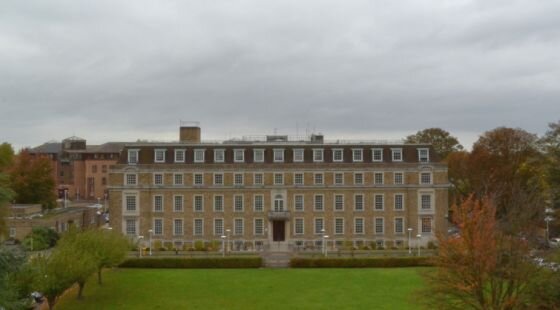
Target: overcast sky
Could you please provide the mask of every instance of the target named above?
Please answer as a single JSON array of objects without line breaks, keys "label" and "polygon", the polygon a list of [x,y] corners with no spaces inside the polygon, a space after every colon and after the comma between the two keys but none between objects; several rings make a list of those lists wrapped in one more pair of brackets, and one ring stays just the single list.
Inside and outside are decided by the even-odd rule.
[{"label": "overcast sky", "polygon": [[179,120],[200,121],[203,139],[220,139],[258,134],[302,134],[313,131],[323,133],[326,139],[388,139],[401,138],[427,127],[443,127],[469,148],[481,133],[499,126],[520,127],[536,134],[545,133],[548,123],[560,120],[560,1],[466,0],[308,1],[153,1],[1,0],[0,8],[0,141],[7,141],[19,148],[75,135],[86,139],[92,144],[110,141],[133,141],[137,139],[178,139]]}]

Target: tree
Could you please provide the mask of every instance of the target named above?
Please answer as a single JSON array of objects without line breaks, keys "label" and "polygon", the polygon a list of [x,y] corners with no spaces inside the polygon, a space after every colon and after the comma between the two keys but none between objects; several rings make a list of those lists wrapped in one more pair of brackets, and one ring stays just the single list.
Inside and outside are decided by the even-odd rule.
[{"label": "tree", "polygon": [[51,228],[43,227],[35,227],[29,235],[23,240],[23,244],[27,250],[42,250],[50,248],[55,246],[59,237],[58,233]]},{"label": "tree", "polygon": [[5,143],[0,144],[0,173],[6,171],[13,163],[14,156],[14,152],[12,146],[8,143],[3,142]]},{"label": "tree", "polygon": [[417,132],[416,134],[407,136],[405,140],[406,143],[428,143],[432,145],[439,158],[444,159],[451,153],[463,150],[463,146],[459,142],[457,138],[450,135],[450,133],[440,128],[428,128]]},{"label": "tree", "polygon": [[[548,187],[548,206],[557,210],[560,209],[560,121],[549,124],[549,129],[541,139],[540,142],[542,150],[545,154],[545,176]],[[551,230],[554,235],[560,233],[560,216],[555,216],[556,219],[551,226]]]},{"label": "tree", "polygon": [[454,236],[438,235],[439,253],[434,260],[436,267],[435,272],[425,274],[428,286],[424,296],[428,296],[427,302],[439,308],[452,309],[462,309],[466,308],[481,309],[514,309],[523,308],[527,301],[527,285],[535,270],[533,265],[527,261],[529,247],[522,237],[503,234],[498,228],[496,217],[496,208],[491,199],[487,198],[480,200],[472,195],[459,206],[454,204],[452,221],[459,229],[460,233]]},{"label": "tree", "polygon": [[39,203],[45,208],[52,208],[56,207],[55,182],[52,175],[52,167],[50,161],[46,158],[33,158],[25,149],[16,156],[13,167],[10,169],[11,183],[11,187],[16,194],[15,200],[19,203]]},{"label": "tree", "polygon": [[22,255],[18,255],[0,246],[0,309],[21,309],[25,307],[25,301],[19,293],[16,286],[13,284],[14,276],[19,272],[25,261],[25,257]]},{"label": "tree", "polygon": [[14,196],[14,192],[10,189],[9,184],[8,175],[0,173],[0,237],[6,233],[6,227],[4,219],[8,213],[9,203]]}]

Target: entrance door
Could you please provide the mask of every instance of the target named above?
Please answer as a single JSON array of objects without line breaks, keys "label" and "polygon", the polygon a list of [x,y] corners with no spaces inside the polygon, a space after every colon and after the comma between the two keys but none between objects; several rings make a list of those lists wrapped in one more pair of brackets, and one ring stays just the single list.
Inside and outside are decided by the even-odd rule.
[{"label": "entrance door", "polygon": [[283,221],[273,221],[273,241],[285,241],[285,222]]}]

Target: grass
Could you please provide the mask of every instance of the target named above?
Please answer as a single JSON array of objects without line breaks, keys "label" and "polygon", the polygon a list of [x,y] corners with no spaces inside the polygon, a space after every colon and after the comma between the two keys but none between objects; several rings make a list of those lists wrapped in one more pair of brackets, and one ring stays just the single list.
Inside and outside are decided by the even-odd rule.
[{"label": "grass", "polygon": [[104,285],[99,287],[93,277],[86,285],[83,300],[76,300],[76,291],[72,291],[65,295],[55,309],[233,309],[374,309],[416,309],[421,307],[414,303],[412,292],[424,284],[418,272],[421,268],[390,268],[366,269],[178,269],[118,269],[104,273]]}]

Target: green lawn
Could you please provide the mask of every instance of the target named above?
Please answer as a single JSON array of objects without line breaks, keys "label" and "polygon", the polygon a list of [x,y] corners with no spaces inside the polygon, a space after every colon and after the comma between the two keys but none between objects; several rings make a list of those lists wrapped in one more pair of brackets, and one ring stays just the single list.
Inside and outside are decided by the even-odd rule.
[{"label": "green lawn", "polygon": [[85,287],[85,298],[80,301],[76,300],[76,291],[66,294],[55,309],[264,309],[268,310],[275,309],[415,309],[420,308],[414,301],[413,292],[423,284],[422,279],[418,273],[421,268],[406,268],[366,269],[119,269],[104,273],[105,284],[100,288],[93,277]]}]

